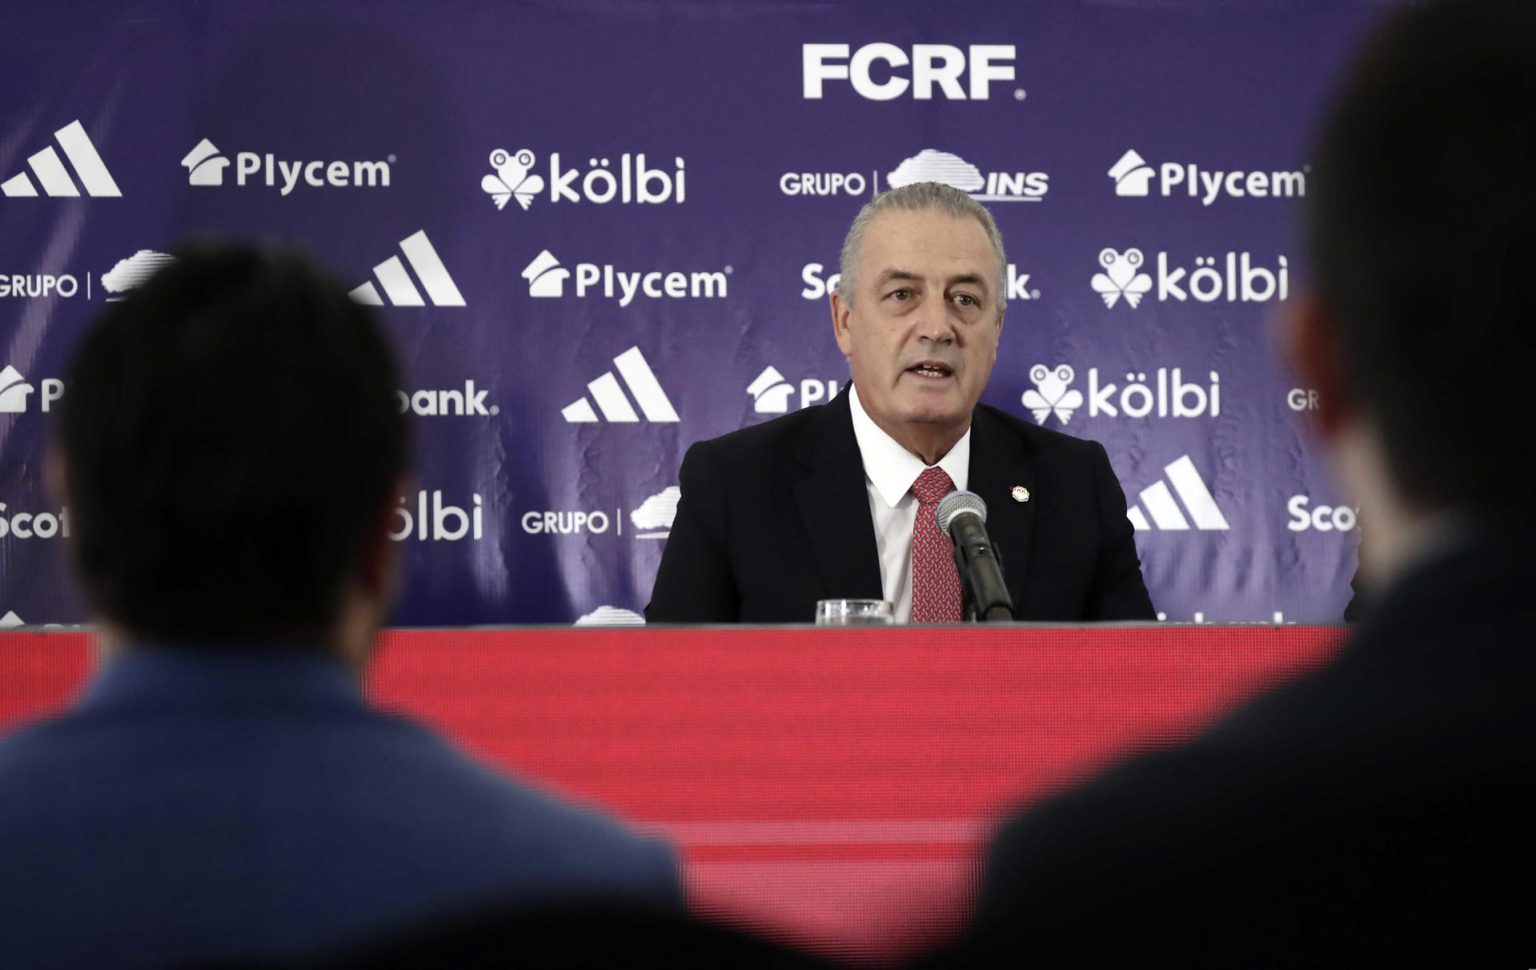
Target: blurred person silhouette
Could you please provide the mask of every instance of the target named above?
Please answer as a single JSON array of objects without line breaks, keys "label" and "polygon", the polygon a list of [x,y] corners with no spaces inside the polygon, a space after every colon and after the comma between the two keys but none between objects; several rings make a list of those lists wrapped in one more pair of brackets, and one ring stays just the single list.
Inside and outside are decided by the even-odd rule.
[{"label": "blurred person silhouette", "polygon": [[398,553],[388,534],[409,454],[409,427],[396,402],[397,366],[371,313],[295,256],[238,248],[189,250],[102,316],[81,342],[69,372],[49,475],[71,510],[75,565],[97,624],[103,662],[74,709],[0,742],[0,967],[158,967],[190,962],[287,960],[498,900],[579,905],[605,900],[664,909],[681,905],[676,861],[668,846],[630,834],[614,822],[493,774],[420,725],[374,710],[360,694],[360,675],[396,594]]},{"label": "blurred person silhouette", "polygon": [[1183,966],[1378,965],[1432,960],[1530,966],[1536,947],[1531,921],[1532,819],[1536,817],[1536,659],[1530,591],[1536,583],[1536,444],[1516,423],[1529,406],[1529,366],[1536,315],[1524,276],[1536,259],[1536,122],[1536,7],[1521,0],[1472,0],[1397,6],[1355,64],[1322,130],[1309,205],[1313,292],[1293,310],[1287,339],[1294,369],[1321,395],[1315,430],[1353,501],[1370,509],[1371,537],[1362,547],[1362,572],[1373,593],[1369,617],[1340,655],[1329,665],[1241,709],[1188,747],[1143,756],[1006,824],[989,853],[974,933],[956,962],[1035,962],[1047,966],[1168,962]]}]

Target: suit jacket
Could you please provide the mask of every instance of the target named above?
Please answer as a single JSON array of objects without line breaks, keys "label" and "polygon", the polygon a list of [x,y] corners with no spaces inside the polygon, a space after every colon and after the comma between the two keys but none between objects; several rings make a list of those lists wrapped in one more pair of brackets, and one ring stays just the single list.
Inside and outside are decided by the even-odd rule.
[{"label": "suit jacket", "polygon": [[[819,598],[882,598],[880,566],[861,457],[853,429],[847,388],[834,401],[692,446],[685,456],[680,475],[682,496],[646,613],[648,622],[810,623]],[[1032,426],[986,405],[973,413],[969,488],[988,503],[988,532],[1000,557],[1019,621],[1152,620],[1156,617],[1142,578],[1124,496],[1101,445]],[[1019,503],[1010,496],[1015,485],[1028,489],[1029,500]]]},{"label": "suit jacket", "polygon": [[601,900],[676,906],[681,895],[674,856],[666,846],[629,834],[615,823],[488,772],[426,729],[372,709],[362,699],[355,674],[331,659],[290,649],[223,653],[143,647],[107,664],[74,710],[0,742],[0,966],[20,968],[155,968],[194,962],[283,960],[334,945],[357,943],[491,902],[528,903]]},{"label": "suit jacket", "polygon": [[1006,824],[990,852],[970,958],[1059,965],[1265,966],[1531,965],[1536,943],[1530,920],[1536,781],[1536,652],[1533,648],[1531,530],[1520,535],[1481,539],[1416,570],[1388,592],[1359,633],[1331,665],[1248,706],[1188,747],[1131,761],[1075,792]]}]

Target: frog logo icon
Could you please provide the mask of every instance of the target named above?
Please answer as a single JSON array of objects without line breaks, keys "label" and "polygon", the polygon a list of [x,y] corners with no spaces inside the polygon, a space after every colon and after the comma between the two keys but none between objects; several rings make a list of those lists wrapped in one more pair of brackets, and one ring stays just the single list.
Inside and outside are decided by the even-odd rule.
[{"label": "frog logo icon", "polygon": [[1029,376],[1037,388],[1023,392],[1022,402],[1031,412],[1038,424],[1043,424],[1048,416],[1054,414],[1063,425],[1068,424],[1074,412],[1083,406],[1084,398],[1083,393],[1070,387],[1075,377],[1075,371],[1070,365],[1060,364],[1053,368],[1037,363],[1030,371]]},{"label": "frog logo icon", "polygon": [[528,210],[539,192],[545,188],[544,178],[530,171],[537,159],[532,150],[522,149],[514,153],[498,148],[490,156],[490,163],[495,172],[482,177],[481,189],[491,197],[498,209],[504,209],[510,200],[515,199],[524,211]]},{"label": "frog logo icon", "polygon": [[1122,297],[1132,309],[1137,308],[1144,295],[1152,289],[1153,283],[1150,275],[1139,271],[1145,260],[1144,254],[1139,249],[1129,248],[1122,252],[1106,247],[1099,253],[1099,262],[1103,270],[1092,277],[1092,287],[1103,299],[1107,308],[1113,308]]}]

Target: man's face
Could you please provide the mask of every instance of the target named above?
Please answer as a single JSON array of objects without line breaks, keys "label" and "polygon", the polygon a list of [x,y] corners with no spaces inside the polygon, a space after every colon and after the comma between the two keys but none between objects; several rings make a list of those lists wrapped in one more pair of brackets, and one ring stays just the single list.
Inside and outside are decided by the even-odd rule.
[{"label": "man's face", "polygon": [[848,360],[863,407],[882,429],[913,451],[910,441],[951,438],[945,449],[964,432],[994,364],[1003,320],[998,313],[997,257],[980,223],[974,218],[952,216],[937,210],[917,211],[889,210],[874,217],[867,226],[857,260],[852,305],[835,292],[831,299],[835,334],[839,347]]}]

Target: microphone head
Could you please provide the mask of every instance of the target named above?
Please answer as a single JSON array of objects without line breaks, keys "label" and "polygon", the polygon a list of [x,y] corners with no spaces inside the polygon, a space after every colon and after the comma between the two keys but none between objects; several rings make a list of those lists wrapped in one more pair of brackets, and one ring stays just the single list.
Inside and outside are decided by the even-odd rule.
[{"label": "microphone head", "polygon": [[987,517],[986,504],[981,497],[972,492],[964,490],[956,490],[949,493],[940,501],[936,513],[938,524],[945,533],[949,533],[951,525],[958,516],[967,514],[976,515],[984,524]]}]

